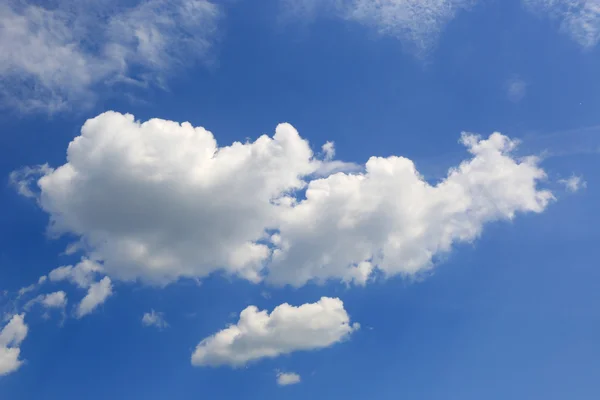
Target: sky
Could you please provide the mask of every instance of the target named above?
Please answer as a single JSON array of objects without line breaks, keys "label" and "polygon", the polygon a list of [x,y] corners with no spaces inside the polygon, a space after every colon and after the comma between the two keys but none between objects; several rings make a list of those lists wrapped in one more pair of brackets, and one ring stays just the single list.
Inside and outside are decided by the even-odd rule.
[{"label": "sky", "polygon": [[595,243],[600,239],[599,191],[600,143],[600,2],[596,0],[103,0],[92,2],[69,0],[5,0],[0,6],[0,399],[307,399],[597,399],[600,395],[600,280]]}]

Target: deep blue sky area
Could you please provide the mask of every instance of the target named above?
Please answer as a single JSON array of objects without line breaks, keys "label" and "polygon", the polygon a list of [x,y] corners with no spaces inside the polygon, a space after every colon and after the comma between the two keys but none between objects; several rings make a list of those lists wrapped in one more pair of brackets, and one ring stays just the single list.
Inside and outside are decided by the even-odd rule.
[{"label": "deep blue sky area", "polygon": [[[40,107],[33,111],[9,104],[0,109],[0,310],[5,314],[0,330],[14,314],[22,314],[29,329],[20,346],[20,359],[25,362],[10,373],[0,374],[0,399],[600,399],[600,271],[597,244],[600,239],[600,10],[597,2],[581,0],[581,7],[590,7],[590,36],[597,41],[583,43],[568,29],[578,10],[559,8],[555,19],[541,6],[533,10],[520,1],[479,0],[468,11],[457,8],[454,18],[439,23],[440,32],[423,29],[417,35],[432,37],[432,45],[417,55],[402,23],[385,27],[377,12],[401,13],[403,0],[381,0],[388,10],[371,9],[369,20],[352,19],[344,11],[317,6],[313,14],[285,13],[290,3],[283,0],[215,2],[220,14],[209,53],[200,59],[185,52],[178,55],[176,68],[137,66],[161,77],[162,85],[151,80],[145,86],[111,82],[107,75],[88,84],[86,91],[66,96],[68,107],[54,113]],[[380,277],[365,285],[346,284],[340,278],[298,287],[254,283],[216,271],[198,282],[183,278],[162,286],[112,278],[113,293],[91,313],[79,319],[72,312],[87,290],[64,281],[47,283],[27,296],[65,290],[69,303],[63,310],[49,309],[46,317],[41,305],[26,310],[17,292],[62,265],[76,264],[86,253],[64,255],[65,246],[80,236],[73,231],[57,239],[47,234],[49,212],[40,207],[36,199],[20,195],[9,179],[11,172],[46,163],[53,168],[65,164],[68,144],[79,135],[83,122],[109,110],[130,114],[142,122],[155,117],[195,125],[211,130],[220,146],[273,134],[278,123],[290,122],[317,154],[327,141],[335,142],[336,159],[363,165],[372,156],[402,156],[413,160],[423,178],[432,184],[445,178],[448,170],[471,157],[459,140],[462,131],[488,136],[494,131],[522,141],[513,157],[541,156],[540,166],[548,175],[537,187],[551,190],[555,198],[540,212],[516,212],[514,219],[485,223],[475,239],[460,243],[457,239],[450,252],[436,255],[435,268],[417,277]],[[350,318],[361,328],[335,344],[257,359],[240,366],[191,366],[190,357],[201,340],[237,322],[241,311],[249,305],[270,311],[284,302],[295,306],[316,302],[324,296],[341,299]],[[20,74],[45,82],[22,65],[0,70],[2,98],[39,94],[14,89]],[[8,17],[0,17],[0,52],[17,57],[9,47]],[[161,311],[169,327],[144,326],[141,315],[151,310]],[[301,383],[286,386],[277,385],[277,370],[301,375]],[[579,178],[576,191],[564,184],[568,178]],[[419,25],[417,11],[406,24]],[[15,13],[26,13],[22,8],[10,4]],[[525,196],[524,189],[515,189],[515,196]]]}]

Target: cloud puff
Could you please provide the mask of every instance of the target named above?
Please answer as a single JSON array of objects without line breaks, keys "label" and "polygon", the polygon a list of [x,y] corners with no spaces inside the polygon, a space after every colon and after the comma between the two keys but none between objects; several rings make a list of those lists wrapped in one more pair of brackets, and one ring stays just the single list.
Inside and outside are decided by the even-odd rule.
[{"label": "cloud puff", "polygon": [[19,346],[26,337],[28,332],[28,328],[24,321],[24,314],[19,315],[14,315],[7,324],[0,332],[0,376],[6,375],[15,371],[24,363],[19,358],[20,354],[20,350]]},{"label": "cloud puff", "polygon": [[458,11],[470,8],[476,0],[324,0],[282,0],[286,14],[291,14],[302,17],[313,17],[324,12],[330,14],[334,14],[347,20],[356,22],[373,28],[381,34],[396,37],[403,40],[406,44],[417,52],[422,54],[430,49],[447,23],[453,19]]},{"label": "cloud puff", "polygon": [[552,18],[560,21],[561,30],[567,34],[584,48],[591,48],[595,46],[600,39],[600,1],[596,0],[523,0],[526,6],[535,13],[548,15]]},{"label": "cloud puff", "polygon": [[112,295],[112,284],[109,277],[104,277],[98,282],[91,284],[85,297],[81,301],[76,309],[76,317],[79,318],[89,314],[106,301],[106,299]]},{"label": "cloud puff", "polygon": [[[77,235],[88,258],[102,263],[103,273],[122,280],[140,279],[150,283],[165,284],[183,277],[200,279],[218,270],[256,282],[266,279],[270,283],[300,285],[312,280],[323,282],[328,279],[365,284],[378,268],[385,276],[413,276],[431,269],[437,258],[450,250],[455,243],[472,242],[480,235],[486,222],[512,219],[519,212],[542,212],[553,198],[551,192],[537,188],[545,176],[535,157],[513,158],[511,153],[518,143],[496,132],[486,139],[470,134],[462,134],[461,141],[472,157],[448,171],[447,177],[433,186],[420,175],[412,161],[403,157],[371,157],[358,173],[339,172],[318,178],[315,174],[333,161],[316,159],[307,141],[289,124],[279,124],[273,137],[263,135],[255,141],[219,147],[213,135],[205,129],[158,119],[137,123],[133,116],[108,112],[85,122],[80,135],[68,147],[66,164],[49,171],[42,171],[34,191],[40,205],[50,216],[50,231],[57,235],[65,233]],[[82,286],[89,280],[68,267],[63,273]]]},{"label": "cloud puff", "polygon": [[40,304],[46,308],[55,308],[64,309],[67,304],[67,294],[63,291],[58,291],[52,293],[39,295],[33,299],[28,302],[25,306],[26,310],[30,308],[35,304]]},{"label": "cloud puff", "polygon": [[281,373],[281,372],[277,374],[277,384],[280,386],[285,386],[297,384],[301,382],[301,378],[298,374],[291,372],[293,373]]},{"label": "cloud puff", "polygon": [[102,272],[102,265],[88,259],[83,259],[73,267],[72,265],[59,267],[53,270],[48,274],[50,281],[56,282],[60,281],[67,280],[81,288],[88,288],[95,280],[97,274]]},{"label": "cloud puff", "polygon": [[64,308],[67,303],[67,299],[65,291],[58,291],[53,293],[42,295],[40,302],[44,307],[49,308]]},{"label": "cloud puff", "polygon": [[143,314],[142,321],[143,326],[154,326],[160,329],[166,328],[170,325],[165,321],[163,313],[152,310],[149,312]]},{"label": "cloud puff", "polygon": [[272,358],[297,351],[315,350],[329,347],[346,339],[360,326],[356,323],[350,325],[350,319],[340,299],[323,297],[317,302],[294,307],[286,303],[277,306],[270,314],[265,310],[261,311],[255,306],[250,306],[241,312],[238,323],[222,330],[200,342],[192,355],[192,364],[196,366],[217,366],[222,365],[241,366],[251,361],[266,358]]},{"label": "cloud puff", "polygon": [[560,179],[558,182],[563,185],[565,186],[565,187],[568,191],[573,193],[578,191],[587,187],[587,183],[583,178],[579,176],[574,175],[566,179]]},{"label": "cloud puff", "polygon": [[0,98],[2,105],[15,107],[23,111],[42,110],[52,113],[67,108],[75,101],[82,105],[93,102],[93,89],[98,85],[118,82],[139,85],[150,83],[162,85],[166,74],[172,69],[206,55],[211,46],[219,13],[219,8],[208,0],[136,0],[129,2],[102,0],[91,3],[74,0],[53,0],[41,3],[33,0],[9,0],[0,4]]},{"label": "cloud puff", "polygon": [[83,289],[87,289],[87,293],[75,309],[75,314],[78,319],[90,313],[100,305],[106,301],[113,293],[112,288],[112,282],[110,278],[106,276],[99,281],[96,281],[98,275],[104,273],[103,267],[98,263],[89,259],[85,258],[74,266],[71,265],[59,267],[51,271],[48,275],[50,281],[57,282],[66,280]]}]

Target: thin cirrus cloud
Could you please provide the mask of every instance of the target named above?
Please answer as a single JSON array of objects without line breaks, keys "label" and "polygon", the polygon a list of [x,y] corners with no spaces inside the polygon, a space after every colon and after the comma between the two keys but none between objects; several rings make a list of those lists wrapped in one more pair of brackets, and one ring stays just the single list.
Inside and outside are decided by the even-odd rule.
[{"label": "thin cirrus cloud", "polygon": [[328,347],[348,339],[353,332],[359,329],[359,323],[350,323],[350,318],[340,299],[323,297],[318,302],[294,306],[285,303],[275,307],[271,313],[265,310],[260,311],[256,306],[250,306],[242,311],[238,322],[201,341],[193,352],[191,360],[194,366],[217,366],[226,365],[238,368],[250,362],[265,358],[272,358],[298,351],[316,350]]},{"label": "thin cirrus cloud", "polygon": [[600,1],[596,0],[523,0],[526,7],[535,13],[541,15],[546,15],[560,22],[560,29],[567,34],[584,48],[588,49],[594,47],[600,40]]},{"label": "thin cirrus cloud", "polygon": [[439,36],[449,22],[461,11],[470,9],[477,0],[314,0],[281,0],[284,14],[299,18],[314,18],[318,15],[335,15],[345,20],[355,22],[369,27],[384,35],[399,38],[418,55],[425,55],[435,44]]},{"label": "thin cirrus cloud", "polygon": [[31,0],[9,0],[0,5],[0,105],[25,111],[42,111],[52,113],[69,108],[74,101],[79,105],[93,103],[95,89],[101,85],[120,83],[139,85],[154,84],[163,85],[166,75],[173,69],[188,62],[206,57],[213,42],[220,13],[219,7],[207,0],[136,0],[128,2],[105,0],[90,3],[73,0],[53,0],[46,2]]},{"label": "thin cirrus cloud", "polygon": [[24,321],[24,314],[18,314],[13,316],[0,332],[0,376],[9,374],[19,369],[23,362],[20,358],[20,346],[22,342],[26,337],[28,332],[28,328]]},{"label": "thin cirrus cloud", "polygon": [[[254,141],[219,147],[212,133],[190,124],[154,119],[141,123],[132,116],[109,111],[85,122],[80,134],[68,147],[66,164],[54,169],[42,166],[37,180],[28,175],[27,182],[17,182],[17,189],[27,185],[41,207],[50,217],[50,230],[54,235],[68,234],[80,237],[81,249],[94,267],[112,278],[164,285],[182,278],[200,279],[218,271],[254,282],[299,286],[311,281],[321,283],[331,280],[364,285],[376,276],[417,277],[430,270],[440,256],[448,253],[456,243],[472,243],[491,221],[512,220],[518,213],[542,213],[554,198],[551,192],[538,186],[547,176],[535,157],[512,157],[518,143],[497,132],[486,138],[464,133],[460,140],[470,154],[466,160],[449,170],[446,178],[432,186],[420,175],[412,161],[403,157],[371,157],[361,170],[319,175],[334,160],[316,158],[308,142],[289,124],[280,124],[272,137],[264,135]],[[68,279],[83,287],[89,287],[90,281],[82,267],[51,272],[50,279]]]}]

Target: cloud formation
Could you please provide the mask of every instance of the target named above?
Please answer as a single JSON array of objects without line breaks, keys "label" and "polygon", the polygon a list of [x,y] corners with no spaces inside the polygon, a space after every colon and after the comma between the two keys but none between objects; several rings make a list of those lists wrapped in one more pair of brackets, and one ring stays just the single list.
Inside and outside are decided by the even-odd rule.
[{"label": "cloud formation", "polygon": [[87,289],[87,293],[75,309],[75,315],[78,319],[89,314],[106,301],[113,293],[113,288],[111,279],[107,276],[103,277],[100,281],[96,281],[98,275],[104,273],[102,266],[96,262],[84,257],[80,262],[75,265],[62,266],[53,270],[48,274],[49,280],[53,282],[68,281],[82,289]]},{"label": "cloud formation", "polygon": [[454,18],[459,11],[469,9],[477,0],[324,0],[281,0],[286,14],[292,14],[298,17],[304,18],[308,17],[313,18],[317,15],[323,13],[336,15],[346,20],[356,22],[374,29],[381,34],[398,38],[402,40],[418,54],[424,54],[434,45],[445,26]]},{"label": "cloud formation", "polygon": [[570,177],[565,179],[560,179],[558,182],[563,185],[564,185],[567,190],[572,193],[574,193],[578,191],[587,187],[587,183],[583,178],[579,176],[574,175]]},{"label": "cloud formation", "polygon": [[546,176],[535,157],[513,158],[511,154],[518,143],[496,132],[486,139],[464,133],[460,140],[472,156],[449,171],[445,179],[432,186],[419,173],[411,160],[403,157],[371,157],[360,172],[338,172],[320,178],[314,174],[333,161],[316,159],[307,141],[289,124],[279,124],[273,137],[263,135],[255,141],[219,147],[213,135],[204,129],[155,118],[141,124],[130,115],[108,112],[85,122],[80,135],[68,147],[66,164],[52,170],[41,169],[35,192],[40,205],[50,216],[50,231],[57,235],[68,233],[80,237],[81,247],[89,259],[76,267],[62,267],[50,274],[50,279],[68,278],[82,287],[89,285],[88,272],[102,269],[102,273],[121,280],[140,280],[162,285],[183,278],[203,278],[217,270],[255,282],[266,280],[271,284],[300,286],[310,281],[323,282],[330,279],[364,285],[377,269],[385,276],[414,276],[433,268],[436,258],[450,251],[455,243],[474,241],[488,222],[513,219],[518,212],[542,212],[554,196],[537,186]]},{"label": "cloud formation", "polygon": [[169,326],[164,318],[164,314],[160,312],[156,312],[154,309],[149,312],[143,314],[142,320],[142,324],[147,327],[154,326],[160,329],[163,329]]},{"label": "cloud formation", "polygon": [[298,374],[291,372],[293,373],[283,373],[281,372],[277,374],[277,384],[280,386],[285,386],[297,384],[301,382],[301,378]]},{"label": "cloud formation", "polygon": [[24,321],[24,314],[14,315],[0,332],[0,376],[9,374],[19,369],[23,362],[20,358],[20,345],[26,337],[28,332],[28,328]]},{"label": "cloud formation", "polygon": [[93,89],[101,85],[122,84],[145,85],[149,83],[163,85],[166,74],[183,64],[204,58],[212,45],[220,9],[208,0],[136,0],[129,2],[102,0],[91,3],[74,0],[51,0],[47,2],[32,0],[9,0],[0,4],[0,106],[13,107],[25,112],[40,110],[51,113],[69,108],[74,101],[81,105],[90,104],[94,101]]},{"label": "cloud formation", "polygon": [[275,357],[293,352],[313,350],[329,347],[346,339],[360,327],[357,323],[351,324],[350,319],[340,299],[323,297],[316,303],[304,304],[297,307],[285,303],[278,306],[269,314],[266,310],[261,311],[255,306],[250,306],[241,312],[238,322],[201,341],[192,355],[192,364],[196,366],[214,366],[227,365],[235,367],[244,365],[250,361]]},{"label": "cloud formation", "polygon": [[76,317],[79,318],[89,314],[106,301],[106,299],[112,295],[112,284],[109,277],[104,277],[98,282],[91,284],[86,295],[79,304],[76,310]]},{"label": "cloud formation", "polygon": [[588,49],[594,47],[600,40],[600,0],[523,0],[524,4],[531,10],[536,13],[546,15],[560,22],[560,29],[567,34],[584,48]]},{"label": "cloud formation", "polygon": [[25,306],[26,310],[30,309],[34,304],[39,304],[46,308],[50,309],[54,308],[63,309],[67,306],[67,294],[63,291],[58,291],[52,293],[39,295],[33,299],[28,302]]}]

